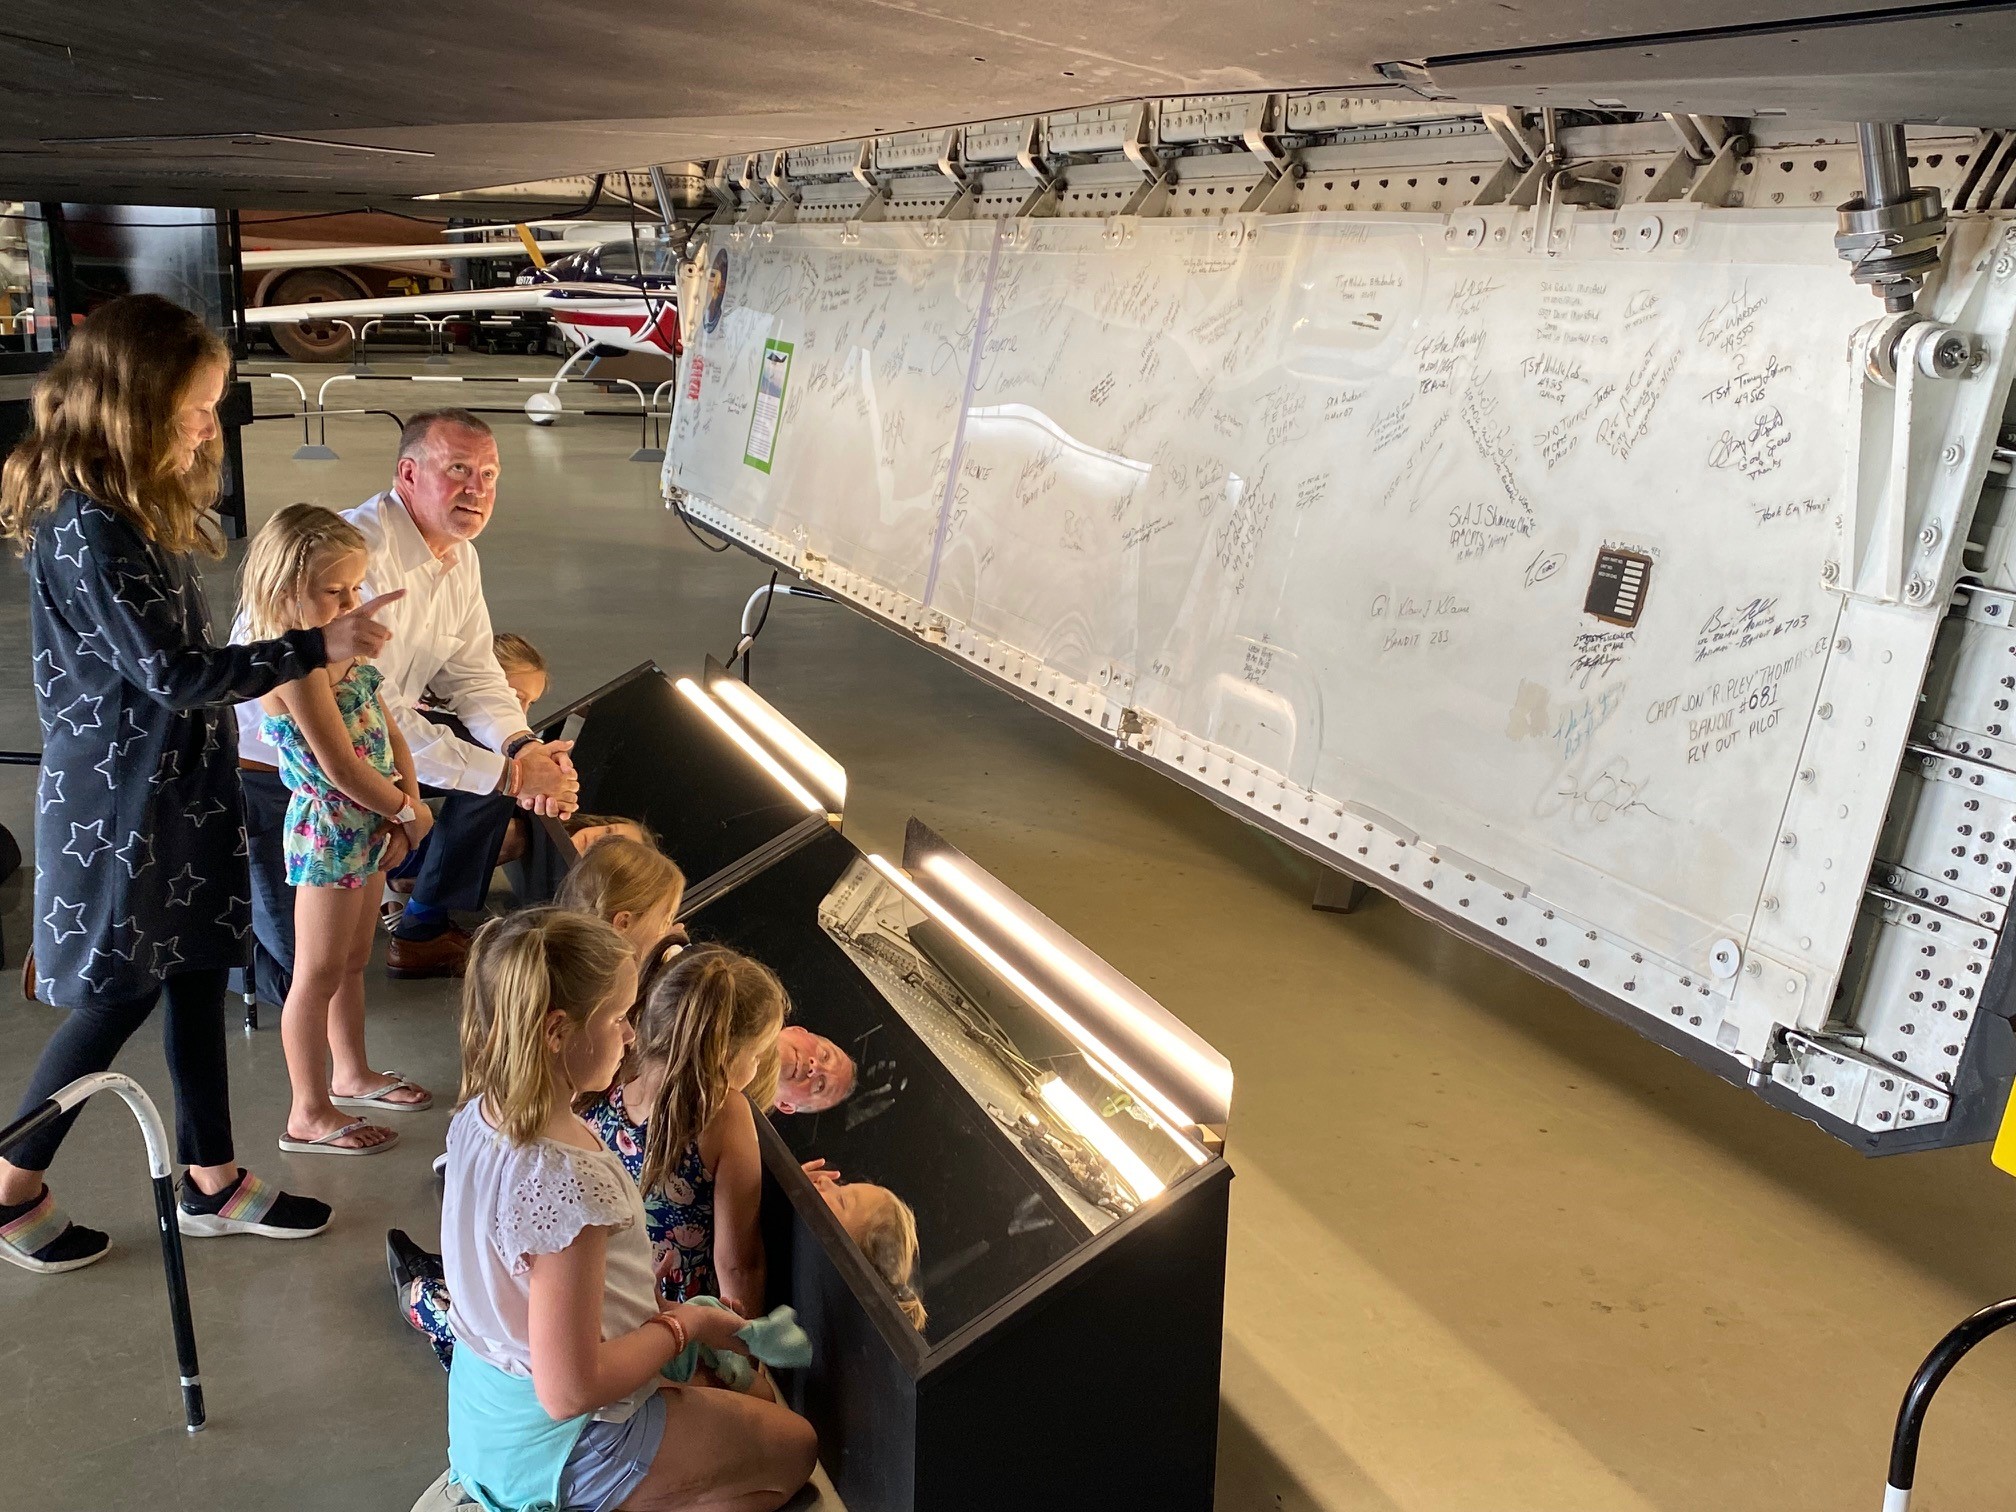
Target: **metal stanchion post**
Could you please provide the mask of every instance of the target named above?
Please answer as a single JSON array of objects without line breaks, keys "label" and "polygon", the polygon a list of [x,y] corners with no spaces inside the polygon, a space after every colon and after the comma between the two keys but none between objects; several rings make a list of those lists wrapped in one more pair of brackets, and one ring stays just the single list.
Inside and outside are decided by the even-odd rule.
[{"label": "metal stanchion post", "polygon": [[629,379],[616,379],[616,383],[631,390],[639,403],[641,431],[639,448],[632,454],[631,461],[636,462],[663,461],[663,450],[653,447],[650,429],[650,403],[639,385]]},{"label": "metal stanchion post", "polygon": [[178,1217],[172,1174],[156,1174],[151,1180],[162,1252],[187,1430],[192,1433],[201,1431],[207,1421]]}]

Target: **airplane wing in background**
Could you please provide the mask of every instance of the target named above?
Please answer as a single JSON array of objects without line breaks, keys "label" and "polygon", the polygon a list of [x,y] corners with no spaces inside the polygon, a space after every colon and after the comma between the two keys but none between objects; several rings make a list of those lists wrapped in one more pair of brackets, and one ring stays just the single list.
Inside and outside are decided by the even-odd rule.
[{"label": "airplane wing in background", "polygon": [[[521,258],[529,256],[523,243],[515,240],[509,242],[447,243],[340,247],[288,248],[246,251],[241,256],[246,271],[429,261],[455,261]],[[605,238],[590,240],[571,239],[536,243],[542,255],[552,257],[598,248]]]},{"label": "airplane wing in background", "polygon": [[[550,315],[557,330],[581,352],[605,346],[677,356],[678,346],[677,299],[670,291],[642,290],[613,281],[586,282],[520,284],[499,289],[290,303],[246,308],[243,318],[247,325],[287,327],[307,322],[328,324],[405,316],[429,317],[537,310]],[[323,361],[349,355],[347,346]]]},{"label": "airplane wing in background", "polygon": [[362,319],[402,315],[434,315],[543,308],[546,296],[559,288],[582,294],[607,294],[607,286],[539,284],[485,290],[449,291],[440,293],[322,301],[252,307],[244,310],[244,322],[255,325],[286,325],[308,320]]}]

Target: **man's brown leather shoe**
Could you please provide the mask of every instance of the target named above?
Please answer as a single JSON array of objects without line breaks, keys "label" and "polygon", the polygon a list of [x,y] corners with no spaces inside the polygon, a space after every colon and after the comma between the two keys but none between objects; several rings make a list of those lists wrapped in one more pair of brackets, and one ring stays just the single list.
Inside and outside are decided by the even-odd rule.
[{"label": "man's brown leather shoe", "polygon": [[470,933],[451,925],[441,934],[428,940],[408,940],[395,935],[389,941],[386,959],[387,976],[397,979],[460,977],[464,974],[471,941]]}]

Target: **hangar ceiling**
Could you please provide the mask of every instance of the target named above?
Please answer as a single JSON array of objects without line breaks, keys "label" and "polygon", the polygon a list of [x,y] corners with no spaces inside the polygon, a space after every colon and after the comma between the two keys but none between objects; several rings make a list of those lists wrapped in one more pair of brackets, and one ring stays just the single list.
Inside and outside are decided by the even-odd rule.
[{"label": "hangar ceiling", "polygon": [[[0,187],[11,197],[162,203],[339,206],[1045,110],[1126,97],[1382,83],[1380,63],[1432,60],[1431,75],[1490,98],[1527,95],[1563,75],[1578,93],[1671,98],[1675,80],[1762,72],[1805,105],[1840,98],[1813,88],[1796,40],[1760,54],[1757,28],[1787,22],[1798,33],[1843,8],[1817,0],[1696,0],[1681,13],[1657,0],[1450,0],[1312,4],[1302,0],[1029,0],[1011,9],[980,0],[697,0],[647,7],[630,0],[473,0],[448,6],[128,0],[14,0],[0,24]],[[1963,62],[1976,97],[2015,99],[2009,6],[1879,4],[1855,12],[1873,23],[1910,16]],[[1808,55],[1875,79],[1903,62],[1878,26],[1850,28]],[[1926,107],[1955,60],[1910,72],[1889,103]],[[1637,40],[1671,34],[1679,20],[1688,34],[1648,54]]]}]

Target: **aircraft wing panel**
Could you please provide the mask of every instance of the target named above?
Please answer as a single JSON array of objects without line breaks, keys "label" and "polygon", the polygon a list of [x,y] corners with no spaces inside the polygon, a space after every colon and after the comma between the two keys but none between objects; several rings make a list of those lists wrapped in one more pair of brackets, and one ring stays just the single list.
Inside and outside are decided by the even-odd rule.
[{"label": "aircraft wing panel", "polygon": [[[2012,642],[2002,546],[1969,535],[2010,386],[2016,223],[1956,214],[1922,317],[1982,343],[1980,364],[1882,387],[1850,345],[1879,312],[1838,266],[1834,215],[1820,198],[1757,210],[1659,200],[1609,212],[1567,205],[1156,217],[1070,216],[723,227],[701,250],[713,293],[693,331],[664,474],[694,518],[1358,880],[1372,885],[1872,1153],[1981,1138],[2003,1111],[2011,1071],[2002,1007],[2016,946],[1998,954],[2016,856],[2016,788],[1998,700]],[[1964,547],[1999,589],[1948,613]],[[1306,175],[1342,199],[1347,169]]]}]

